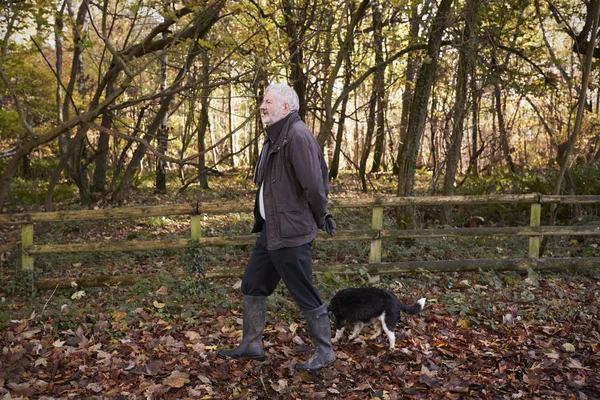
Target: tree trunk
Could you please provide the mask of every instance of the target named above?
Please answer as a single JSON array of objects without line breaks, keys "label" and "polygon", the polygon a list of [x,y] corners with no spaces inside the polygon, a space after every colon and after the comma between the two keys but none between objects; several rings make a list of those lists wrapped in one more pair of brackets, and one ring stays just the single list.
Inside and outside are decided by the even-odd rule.
[{"label": "tree trunk", "polygon": [[376,95],[375,91],[372,91],[369,103],[369,107],[367,119],[367,125],[361,157],[358,171],[361,181],[361,187],[363,192],[366,193],[368,190],[366,182],[366,167],[370,151],[373,134],[374,130],[376,109],[377,102]]},{"label": "tree trunk", "polygon": [[[168,111],[162,118],[158,132],[157,141],[157,151],[162,155],[166,155],[167,151],[169,133],[168,132]],[[158,193],[166,193],[166,160],[159,157],[156,160],[156,170],[155,191]],[[161,92],[165,90],[167,86],[168,58],[168,52],[163,52],[160,57],[160,76],[159,89]],[[168,33],[164,32],[163,34],[163,38],[167,37]],[[165,3],[165,8],[168,8]]]},{"label": "tree trunk", "polygon": [[[125,160],[129,151],[133,144],[133,140],[128,140],[126,145],[123,148],[121,152],[119,157],[114,164],[113,178],[108,189],[108,193],[114,193],[115,188],[120,177],[122,171],[125,165]],[[139,112],[133,134],[135,137],[141,128],[145,112],[149,106],[143,106]]]},{"label": "tree trunk", "polygon": [[471,117],[472,116],[471,154],[468,173],[476,177],[479,175],[479,156],[483,149],[483,143],[481,150],[479,147],[479,116],[480,108],[479,106],[481,98],[481,90],[477,86],[477,82],[475,78],[475,70],[472,71],[471,85],[472,107]]},{"label": "tree trunk", "polygon": [[[285,22],[285,29],[288,39],[289,65],[290,63],[290,78],[294,89],[298,95],[299,99],[299,114],[304,121],[306,114],[306,95],[307,77],[304,68],[304,60],[305,32],[309,29],[312,24],[313,14],[317,8],[314,4],[310,4],[312,0],[305,0],[301,6],[297,5],[297,1],[287,0],[283,0],[282,5]],[[306,14],[310,11],[310,15]]]},{"label": "tree trunk", "polygon": [[[462,151],[462,144],[464,128],[464,121],[467,114],[467,101],[469,77],[472,76],[474,69],[474,61],[476,56],[475,49],[474,32],[478,31],[477,22],[477,13],[482,0],[468,0],[464,7],[463,12],[465,21],[461,37],[459,41],[462,45],[459,48],[459,56],[457,72],[457,78],[453,118],[452,132],[446,160],[446,172],[444,178],[443,195],[448,196],[454,195],[454,189],[457,171]],[[443,221],[448,223],[451,207],[443,207]]]},{"label": "tree trunk", "polygon": [[385,84],[385,69],[383,53],[382,15],[379,3],[375,2],[372,6],[373,27],[375,60],[375,65],[379,65],[374,74],[374,79],[373,88],[376,100],[376,126],[375,145],[371,173],[380,172],[382,168],[382,162],[385,145],[385,129],[384,129],[386,101]]},{"label": "tree trunk", "polygon": [[442,39],[453,0],[441,0],[430,30],[425,58],[417,75],[410,113],[406,140],[402,149],[402,154],[399,161],[398,196],[414,196],[414,179],[421,138],[424,131],[429,99],[437,68]]},{"label": "tree trunk", "polygon": [[55,16],[55,47],[56,61],[55,65],[57,79],[56,92],[55,96],[56,100],[57,124],[59,125],[64,122],[62,109],[63,87],[61,83],[62,82],[63,68],[63,44],[64,14],[67,0],[64,0],[60,9]]},{"label": "tree trunk", "polygon": [[[71,72],[66,95],[63,102],[63,121],[70,119],[70,109],[72,105],[74,92],[76,88],[83,99],[85,88],[83,70],[83,53],[85,37],[83,28],[86,22],[88,15],[88,6],[86,2],[82,2],[79,7],[76,18],[73,14],[70,4],[67,9],[73,21],[72,31],[73,37],[73,56],[71,68]],[[69,152],[70,156],[66,163],[65,167],[70,177],[78,188],[80,199],[84,204],[90,203],[90,193],[91,194],[87,169],[87,164],[85,160],[85,143],[78,130],[78,133],[72,144],[69,132],[64,133],[59,140],[59,148],[62,154]],[[82,128],[86,131],[89,128]],[[73,111],[79,113],[77,109]]]},{"label": "tree trunk", "polygon": [[237,159],[236,152],[237,154],[235,143],[235,138],[233,134],[233,117],[232,112],[233,114],[232,101],[232,84],[231,81],[228,85],[227,96],[227,108],[228,112],[227,117],[227,131],[230,136],[229,141],[229,148],[231,156],[231,166],[235,168],[237,165]]},{"label": "tree trunk", "polygon": [[[582,126],[583,118],[586,107],[587,92],[591,74],[594,55],[593,47],[591,45],[584,57],[582,65],[582,81],[578,104],[577,112],[573,130],[565,144],[565,148],[564,155],[558,154],[558,161],[560,166],[560,170],[553,189],[553,194],[557,195],[560,194],[563,181],[566,172],[569,166],[569,161],[580,134]],[[598,35],[598,30],[600,15],[600,0],[591,0],[588,5],[587,25],[592,25],[590,43],[595,43]]]},{"label": "tree trunk", "polygon": [[[330,162],[329,175],[330,180],[336,180],[339,174],[339,170],[341,150],[345,128],[346,113],[348,100],[348,96],[345,96],[341,103],[340,114],[338,122],[335,144],[332,161]],[[351,53],[348,53],[345,65],[344,88],[350,84],[352,73]]]},{"label": "tree trunk", "polygon": [[495,72],[494,92],[495,104],[495,108],[498,124],[499,139],[500,141],[502,152],[511,172],[515,173],[516,169],[512,159],[511,153],[512,151],[509,144],[508,140],[508,136],[504,119],[504,111],[502,105],[502,101],[500,85],[500,73]]},{"label": "tree trunk", "polygon": [[206,159],[206,147],[205,143],[206,139],[206,134],[209,128],[209,119],[208,112],[210,91],[209,82],[209,58],[206,50],[202,50],[202,69],[203,73],[202,82],[202,88],[200,92],[200,115],[198,125],[198,141],[199,153],[198,176],[200,183],[202,189],[208,189],[209,187],[207,176]]},{"label": "tree trunk", "polygon": [[[408,126],[408,118],[412,99],[415,74],[418,64],[418,55],[415,53],[409,53],[405,73],[405,83],[402,95],[402,106],[400,122],[398,149],[396,159],[393,168],[394,174],[398,174],[398,168],[402,153],[403,145],[406,141],[406,137]],[[418,3],[414,2],[411,9],[409,36],[409,40],[411,44],[416,43],[418,39],[420,26],[420,20],[418,17]]]},{"label": "tree trunk", "polygon": [[[103,193],[106,188],[106,182],[108,163],[108,153],[110,142],[110,135],[106,132],[102,131],[99,133],[98,146],[95,158],[95,165],[93,177],[92,191],[98,193]],[[102,116],[101,126],[108,129],[112,129],[113,117],[113,111],[105,111]],[[107,84],[106,91],[106,95],[109,96],[114,90],[114,79]]]},{"label": "tree trunk", "polygon": [[333,109],[333,95],[338,74],[340,70],[341,66],[347,55],[351,50],[354,39],[354,33],[359,23],[365,15],[367,7],[371,0],[362,0],[360,4],[352,15],[343,40],[340,44],[340,48],[336,55],[335,63],[330,72],[324,88],[323,100],[324,112],[325,114],[317,138],[319,144],[322,148],[333,131],[334,120],[334,115],[336,110]]}]

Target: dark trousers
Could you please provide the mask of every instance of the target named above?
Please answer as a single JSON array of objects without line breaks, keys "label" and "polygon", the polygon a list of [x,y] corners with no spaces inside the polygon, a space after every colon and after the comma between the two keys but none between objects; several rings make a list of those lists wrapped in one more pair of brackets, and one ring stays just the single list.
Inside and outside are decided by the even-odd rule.
[{"label": "dark trousers", "polygon": [[282,280],[301,310],[308,311],[319,307],[322,303],[318,292],[312,281],[312,242],[296,247],[292,247],[269,251],[266,242],[266,225],[260,235],[244,273],[241,290],[244,295],[259,296],[270,296],[276,288],[280,280]]}]

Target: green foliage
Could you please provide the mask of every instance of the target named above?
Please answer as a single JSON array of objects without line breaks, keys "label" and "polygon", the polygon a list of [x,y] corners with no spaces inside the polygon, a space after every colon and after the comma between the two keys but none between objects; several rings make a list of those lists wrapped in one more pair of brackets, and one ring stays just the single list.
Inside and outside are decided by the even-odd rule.
[{"label": "green foliage", "polygon": [[485,176],[469,176],[465,183],[460,189],[460,195],[485,195],[503,193],[512,193],[516,194],[537,193],[548,194],[552,192],[552,182],[550,178],[545,176],[538,171],[529,168],[525,168],[517,174],[507,170],[495,171],[493,175]]},{"label": "green foliage", "polygon": [[[14,176],[11,182],[10,195],[14,203],[22,207],[28,207],[43,204],[48,189],[49,177],[49,168],[53,162],[39,161],[31,163],[35,178],[31,179],[27,179],[20,176]],[[57,203],[64,202],[69,202],[76,198],[77,192],[72,185],[61,183],[55,186],[53,193],[53,201]]]},{"label": "green foliage", "polygon": [[2,283],[4,286],[3,291],[12,296],[23,296],[36,297],[37,291],[34,285],[36,280],[40,277],[40,272],[34,269],[28,270],[17,269],[13,276]]},{"label": "green foliage", "polygon": [[135,231],[128,233],[126,239],[129,240],[133,241],[136,240],[146,240],[148,237],[147,232],[143,231]]},{"label": "green foliage", "polygon": [[0,136],[3,138],[14,138],[18,137],[23,130],[22,126],[20,126],[20,122],[18,114],[15,110],[6,109],[0,108]]},{"label": "green foliage", "polygon": [[[554,181],[557,177],[543,174],[538,171],[531,168],[525,168],[517,173],[513,173],[509,171],[497,171],[493,175],[485,176],[471,176],[466,180],[464,185],[460,189],[460,194],[465,195],[481,195],[503,193],[525,194],[532,193],[551,194],[553,190]],[[575,193],[578,195],[593,195],[600,194],[600,171],[596,165],[587,163],[577,163],[569,170],[575,186]]]},{"label": "green foliage", "polygon": [[151,217],[147,218],[146,223],[149,227],[157,227],[168,226],[171,222],[172,221],[168,218],[163,216],[160,216],[156,217]]},{"label": "green foliage", "polygon": [[[4,58],[2,66],[13,91],[18,94],[23,107],[27,112],[27,120],[34,128],[45,124],[55,119],[56,114],[55,95],[55,79],[42,57],[36,50],[32,50],[16,47]],[[16,110],[13,106],[7,87],[0,80],[0,101],[3,105],[4,116],[0,115],[0,132],[4,134],[16,134],[23,133],[24,129],[16,116]],[[2,96],[7,100],[2,102]]]},{"label": "green foliage", "polygon": [[204,276],[208,262],[210,258],[207,254],[206,249],[201,247],[198,241],[192,240],[190,243],[190,247],[186,248],[183,256],[181,262],[190,274],[190,281],[186,283],[187,289],[193,292],[202,292],[207,288],[208,283]]},{"label": "green foliage", "polygon": [[576,194],[579,195],[596,195],[600,194],[600,171],[597,165],[586,163],[578,163],[571,168],[570,172],[574,182]]}]

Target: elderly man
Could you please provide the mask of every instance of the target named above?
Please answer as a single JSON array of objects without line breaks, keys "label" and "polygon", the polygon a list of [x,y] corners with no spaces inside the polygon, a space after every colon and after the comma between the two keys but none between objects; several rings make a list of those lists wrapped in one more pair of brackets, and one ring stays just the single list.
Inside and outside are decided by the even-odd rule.
[{"label": "elderly man", "polygon": [[264,361],[265,355],[262,343],[266,311],[266,297],[272,294],[281,279],[306,318],[308,330],[315,348],[314,354],[307,362],[296,364],[296,369],[316,371],[336,360],[331,344],[331,331],[329,315],[312,280],[312,244],[319,228],[334,236],[336,224],[328,213],[328,170],[322,153],[314,136],[298,114],[299,102],[296,92],[286,84],[272,84],[267,88],[260,110],[266,130],[264,145],[255,172],[254,180],[258,188],[254,211],[255,221],[253,232],[260,232],[242,281],[243,305],[243,336],[241,344],[237,348],[220,350],[217,356],[227,359],[247,358]]}]

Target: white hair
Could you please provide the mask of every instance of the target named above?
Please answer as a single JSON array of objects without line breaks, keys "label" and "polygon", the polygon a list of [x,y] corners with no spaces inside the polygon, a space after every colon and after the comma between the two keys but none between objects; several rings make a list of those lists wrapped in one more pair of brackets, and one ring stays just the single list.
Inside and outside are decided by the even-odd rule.
[{"label": "white hair", "polygon": [[295,90],[286,83],[272,83],[265,89],[265,94],[274,88],[276,91],[276,97],[281,104],[287,103],[290,107],[291,112],[299,110],[299,98]]}]

